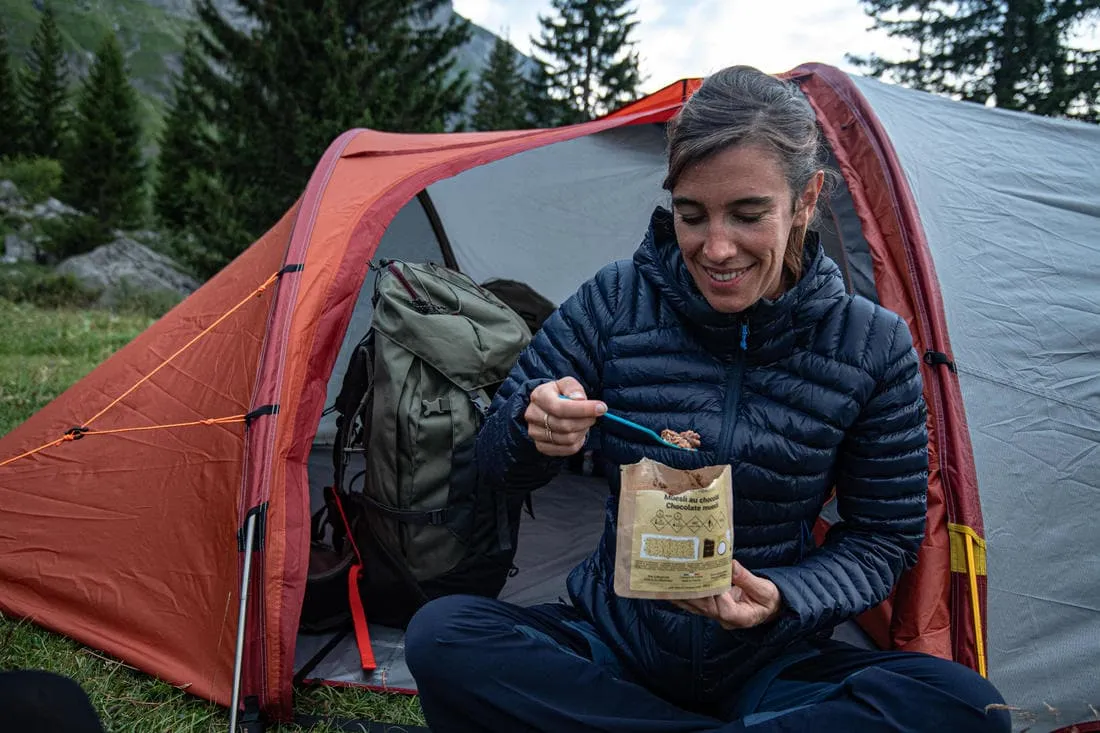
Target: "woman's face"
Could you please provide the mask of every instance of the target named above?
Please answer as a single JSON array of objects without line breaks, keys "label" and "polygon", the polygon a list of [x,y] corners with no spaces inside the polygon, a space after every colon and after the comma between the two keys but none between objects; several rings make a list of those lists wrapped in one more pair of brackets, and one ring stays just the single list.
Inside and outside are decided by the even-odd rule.
[{"label": "woman's face", "polygon": [[744,311],[763,297],[776,298],[782,293],[783,260],[790,231],[795,226],[808,226],[824,177],[820,172],[812,178],[797,202],[793,201],[790,189],[776,155],[764,147],[748,144],[728,148],[686,169],[672,190],[675,233],[687,267],[701,293],[716,311],[728,313]]}]

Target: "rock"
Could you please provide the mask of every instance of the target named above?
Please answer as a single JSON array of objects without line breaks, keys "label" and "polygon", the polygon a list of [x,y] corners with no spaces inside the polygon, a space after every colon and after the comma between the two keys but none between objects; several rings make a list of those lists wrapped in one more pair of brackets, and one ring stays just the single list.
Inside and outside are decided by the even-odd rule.
[{"label": "rock", "polygon": [[79,215],[80,211],[54,198],[49,198],[47,201],[37,204],[30,210],[28,218],[32,218],[42,220],[50,220],[69,215]]},{"label": "rock", "polygon": [[23,261],[33,261],[37,259],[38,252],[38,248],[35,243],[27,240],[16,234],[8,233],[4,238],[4,252],[2,257],[0,257],[0,263],[7,264],[12,264]]},{"label": "rock", "polygon": [[13,233],[4,237],[4,249],[0,262],[7,263],[22,261],[40,260],[48,249],[48,238],[39,227],[42,223],[56,220],[64,217],[80,214],[76,209],[54,198],[32,205],[24,199],[11,181],[0,181],[0,215]]},{"label": "rock", "polygon": [[[0,213],[11,228],[18,231],[18,238],[25,242],[30,242],[36,247],[44,241],[37,228],[37,224],[46,221],[51,221],[65,216],[80,215],[78,210],[54,198],[33,205],[26,201],[12,182],[5,180],[0,182]],[[5,262],[12,249],[5,241]]]},{"label": "rock", "polygon": [[20,209],[26,205],[26,201],[20,193],[16,185],[10,180],[0,180],[0,209],[8,210],[11,209]]},{"label": "rock", "polygon": [[161,242],[163,235],[157,231],[151,230],[134,230],[126,233],[116,232],[115,238],[128,237],[138,243],[148,247],[153,247]]},{"label": "rock", "polygon": [[101,303],[109,306],[123,289],[146,291],[166,290],[185,296],[198,288],[201,283],[181,271],[171,259],[144,246],[129,238],[123,237],[84,254],[68,258],[57,266],[57,272],[70,274],[87,287],[102,290]]}]

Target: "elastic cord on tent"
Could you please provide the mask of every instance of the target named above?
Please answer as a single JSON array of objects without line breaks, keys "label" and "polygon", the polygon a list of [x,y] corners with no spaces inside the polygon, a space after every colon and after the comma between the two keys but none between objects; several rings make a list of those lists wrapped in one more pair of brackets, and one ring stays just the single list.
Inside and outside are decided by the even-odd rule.
[{"label": "elastic cord on tent", "polygon": [[986,663],[983,640],[976,569],[974,555],[974,539],[968,531],[964,535],[966,551],[973,619],[974,624],[979,672],[983,677],[987,677],[986,668]]},{"label": "elastic cord on tent", "polygon": [[193,345],[255,296],[262,294],[266,288],[277,280],[281,273],[275,273],[237,304],[218,318],[141,379],[125,392],[84,423],[88,425],[108,411],[153,376],[181,353]]},{"label": "elastic cord on tent", "polygon": [[210,418],[186,422],[112,429],[96,430],[81,428],[75,428],[66,433],[62,440],[74,440],[86,435],[100,435],[153,430],[160,429],[186,427],[202,425],[210,425],[244,423],[246,416],[242,414],[215,418]]},{"label": "elastic cord on tent", "polygon": [[0,462],[0,468],[18,460],[66,442],[80,439],[87,435],[101,435],[193,426],[244,423],[245,414],[215,418],[210,418],[187,422],[98,430],[94,430],[84,427],[73,427],[61,437],[36,448]]},{"label": "elastic cord on tent", "polygon": [[0,463],[0,467],[29,456],[52,447],[59,445],[67,440],[73,439],[67,434],[60,438],[18,455],[7,459]]},{"label": "elastic cord on tent", "polygon": [[62,436],[38,447],[0,462],[1,467],[68,441],[79,439],[85,435],[118,433],[201,425],[228,424],[245,421],[245,415],[203,419],[189,422],[102,430],[92,430],[86,427],[115,406],[178,356],[197,342],[252,299],[260,295],[283,274],[283,270],[272,275],[235,305],[224,313],[109,404],[83,423],[81,427],[72,428]]}]

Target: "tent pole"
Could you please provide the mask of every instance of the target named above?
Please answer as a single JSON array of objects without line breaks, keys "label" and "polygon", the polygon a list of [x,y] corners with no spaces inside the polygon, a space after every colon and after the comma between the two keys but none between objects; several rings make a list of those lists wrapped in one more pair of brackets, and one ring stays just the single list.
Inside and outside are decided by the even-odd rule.
[{"label": "tent pole", "polygon": [[248,593],[250,582],[252,553],[254,544],[256,523],[258,515],[254,512],[250,512],[247,519],[246,529],[244,562],[240,593],[240,599],[236,645],[235,651],[233,685],[230,712],[230,722],[229,733],[236,733],[239,710],[240,687],[242,671],[243,652]]}]

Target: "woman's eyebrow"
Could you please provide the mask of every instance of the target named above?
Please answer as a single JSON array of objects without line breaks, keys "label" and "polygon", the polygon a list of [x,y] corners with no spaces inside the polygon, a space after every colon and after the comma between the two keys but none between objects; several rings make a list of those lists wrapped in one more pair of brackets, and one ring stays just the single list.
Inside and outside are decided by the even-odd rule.
[{"label": "woman's eyebrow", "polygon": [[[759,206],[762,207],[770,206],[774,200],[771,196],[751,196],[737,199],[733,201],[726,203],[725,208],[735,208]],[[673,206],[693,206],[703,208],[703,204],[693,199],[683,196],[677,196],[672,199]]]},{"label": "woman's eyebrow", "polygon": [[773,201],[773,197],[769,196],[752,196],[738,199],[727,204],[727,208],[756,207],[763,207],[770,206]]}]

